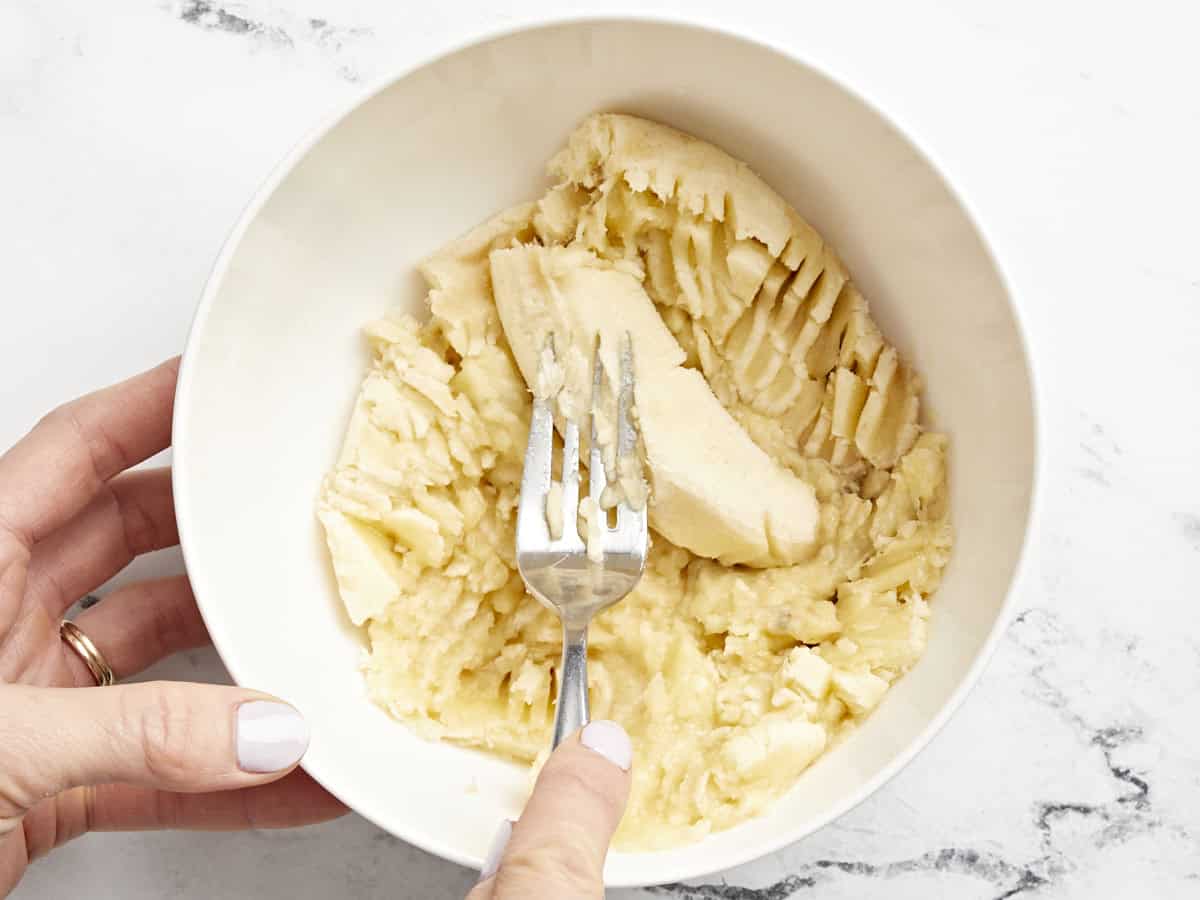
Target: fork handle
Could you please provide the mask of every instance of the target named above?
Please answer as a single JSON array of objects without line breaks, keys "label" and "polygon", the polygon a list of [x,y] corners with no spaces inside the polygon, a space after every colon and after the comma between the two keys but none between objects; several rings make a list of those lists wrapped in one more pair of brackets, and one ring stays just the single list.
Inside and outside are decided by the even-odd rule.
[{"label": "fork handle", "polygon": [[587,671],[587,625],[569,625],[564,621],[562,663],[559,673],[555,721],[552,747],[557,747],[563,740],[589,722],[589,712]]}]

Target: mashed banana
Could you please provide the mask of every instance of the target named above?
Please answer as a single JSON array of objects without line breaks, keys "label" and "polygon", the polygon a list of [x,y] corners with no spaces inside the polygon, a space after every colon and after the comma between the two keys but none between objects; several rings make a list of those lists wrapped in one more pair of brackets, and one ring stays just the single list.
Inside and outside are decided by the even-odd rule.
[{"label": "mashed banana", "polygon": [[713,147],[660,125],[629,117],[602,115],[585,120],[550,166],[559,183],[542,200],[506,211],[443,249],[420,267],[429,287],[429,321],[388,317],[366,327],[373,359],[357,400],[340,458],[323,485],[319,505],[342,600],[371,643],[364,671],[370,695],[394,715],[428,735],[533,763],[548,747],[561,642],[558,620],[526,593],[514,564],[514,522],[531,399],[498,316],[492,285],[493,255],[521,245],[564,246],[636,276],[694,369],[757,447],[812,490],[819,505],[816,548],[797,564],[752,568],[726,565],[653,535],[646,575],[632,595],[593,621],[588,669],[593,717],[617,719],[633,737],[636,754],[632,797],[618,836],[619,846],[646,849],[694,840],[759,813],[846,729],[875,709],[889,686],[916,662],[925,646],[929,605],[950,552],[944,437],[918,429],[919,379],[883,339],[836,255],[807,224],[747,167]]}]

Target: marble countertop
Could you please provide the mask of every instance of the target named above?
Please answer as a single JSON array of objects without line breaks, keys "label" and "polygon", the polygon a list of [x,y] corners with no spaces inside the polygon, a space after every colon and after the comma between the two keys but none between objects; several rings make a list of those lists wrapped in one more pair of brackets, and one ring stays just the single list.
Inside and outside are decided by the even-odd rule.
[{"label": "marble countertop", "polygon": [[[853,812],[800,844],[701,884],[609,893],[618,900],[733,900],[961,898],[1179,898],[1200,896],[1200,724],[1194,692],[1200,683],[1200,422],[1200,272],[1196,220],[1200,204],[1200,57],[1193,51],[1200,15],[1196,5],[1148,0],[1131,16],[1121,5],[1029,0],[889,4],[854,2],[798,5],[786,16],[766,3],[655,3],[666,15],[679,11],[787,46],[867,96],[928,148],[985,223],[1026,313],[1042,392],[1045,460],[1037,536],[1016,600],[1018,614],[984,678],[951,723],[903,773]],[[540,5],[448,2],[411,6],[386,0],[246,0],[239,2],[12,0],[0,26],[0,344],[0,445],[8,445],[52,404],[178,352],[210,264],[241,207],[273,163],[314,124],[386,72],[484,30],[534,19]],[[16,894],[24,898],[377,898],[461,899],[474,874],[400,843],[356,817],[304,831],[245,834],[90,835],[35,865]],[[155,675],[224,679],[216,658],[206,651],[172,660]],[[142,561],[138,574],[180,567],[170,551]],[[559,14],[588,7],[559,2]]]}]

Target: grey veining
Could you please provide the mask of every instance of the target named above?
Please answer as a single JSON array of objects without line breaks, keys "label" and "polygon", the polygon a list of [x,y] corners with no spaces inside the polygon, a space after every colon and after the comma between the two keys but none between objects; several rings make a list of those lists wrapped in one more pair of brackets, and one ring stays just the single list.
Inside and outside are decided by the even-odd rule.
[{"label": "grey veining", "polygon": [[374,36],[371,28],[362,26],[342,27],[323,17],[297,15],[278,6],[255,4],[256,10],[251,12],[248,4],[211,2],[207,0],[185,0],[176,11],[180,21],[207,31],[245,37],[277,50],[295,49],[298,43],[315,47],[330,58],[337,61],[336,72],[343,80],[357,83],[361,77],[359,70],[342,51]]},{"label": "grey veining", "polygon": [[[849,83],[883,109],[932,153],[983,222],[1019,298],[1038,374],[1044,462],[1037,533],[1015,603],[1019,612],[977,688],[927,750],[876,795],[822,831],[769,857],[693,884],[609,893],[613,900],[928,900],[1189,898],[1200,896],[1200,717],[1195,714],[1200,674],[1200,416],[1194,395],[1200,373],[1200,256],[1197,252],[1200,60],[1192,45],[1200,20],[1197,5],[1147,0],[1137,18],[1156,25],[1148,41],[1120,5],[1011,1],[810,4],[782,11],[765,3],[662,2],[653,8],[721,24],[782,44]],[[177,352],[212,260],[246,199],[292,143],[374,79],[488,29],[533,20],[547,10],[533,2],[405,4],[387,0],[180,0],[136,3],[19,0],[6,6],[0,39],[0,241],[3,253],[0,442],[5,447],[54,402]],[[41,900],[69,897],[458,900],[474,874],[415,850],[354,817],[295,833],[92,835],[35,864],[16,896]],[[210,651],[187,654],[151,674],[183,678],[224,677]],[[150,574],[179,565],[168,553],[141,565]],[[594,8],[580,0],[562,0],[560,15]]]}]

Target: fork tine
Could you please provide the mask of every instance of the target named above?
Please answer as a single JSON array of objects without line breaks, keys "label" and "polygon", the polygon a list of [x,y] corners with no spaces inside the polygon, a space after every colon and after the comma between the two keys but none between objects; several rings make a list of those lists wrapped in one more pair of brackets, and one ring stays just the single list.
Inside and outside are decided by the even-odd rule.
[{"label": "fork tine", "polygon": [[548,368],[554,361],[552,339],[548,339],[545,349],[539,360],[539,370],[524,461],[517,518],[516,541],[518,546],[545,544],[550,540],[550,528],[546,516],[545,500],[551,484],[554,430],[552,400],[539,394],[547,380]]},{"label": "fork tine", "polygon": [[578,421],[568,420],[564,424],[564,441],[562,471],[562,510],[563,532],[562,539],[573,545],[580,542],[577,523],[579,496],[579,449],[580,437]]},{"label": "fork tine", "polygon": [[636,444],[636,432],[632,417],[632,411],[634,400],[634,378],[632,340],[631,335],[626,331],[622,340],[620,383],[618,406],[618,459],[629,457],[634,451]]},{"label": "fork tine", "polygon": [[600,343],[597,339],[593,362],[593,388],[591,412],[591,434],[589,464],[589,473],[590,477],[589,494],[593,501],[598,505],[607,485],[607,478],[604,466],[603,452],[596,424],[597,420],[597,410],[603,398],[604,367],[600,351]]},{"label": "fork tine", "polygon": [[[625,332],[622,343],[620,389],[618,409],[618,467],[620,471],[623,461],[637,461],[640,478],[640,462],[636,457],[637,429],[633,412],[635,397],[635,374],[631,333]],[[636,510],[627,499],[619,504],[617,514],[617,531],[622,539],[630,541],[633,548],[645,548],[648,534],[648,516],[644,501]]]},{"label": "fork tine", "polygon": [[521,485],[516,537],[518,544],[528,541],[548,541],[550,537],[548,524],[545,515],[545,498],[550,486],[553,442],[553,418],[549,402],[543,399],[536,399],[534,403]]}]

